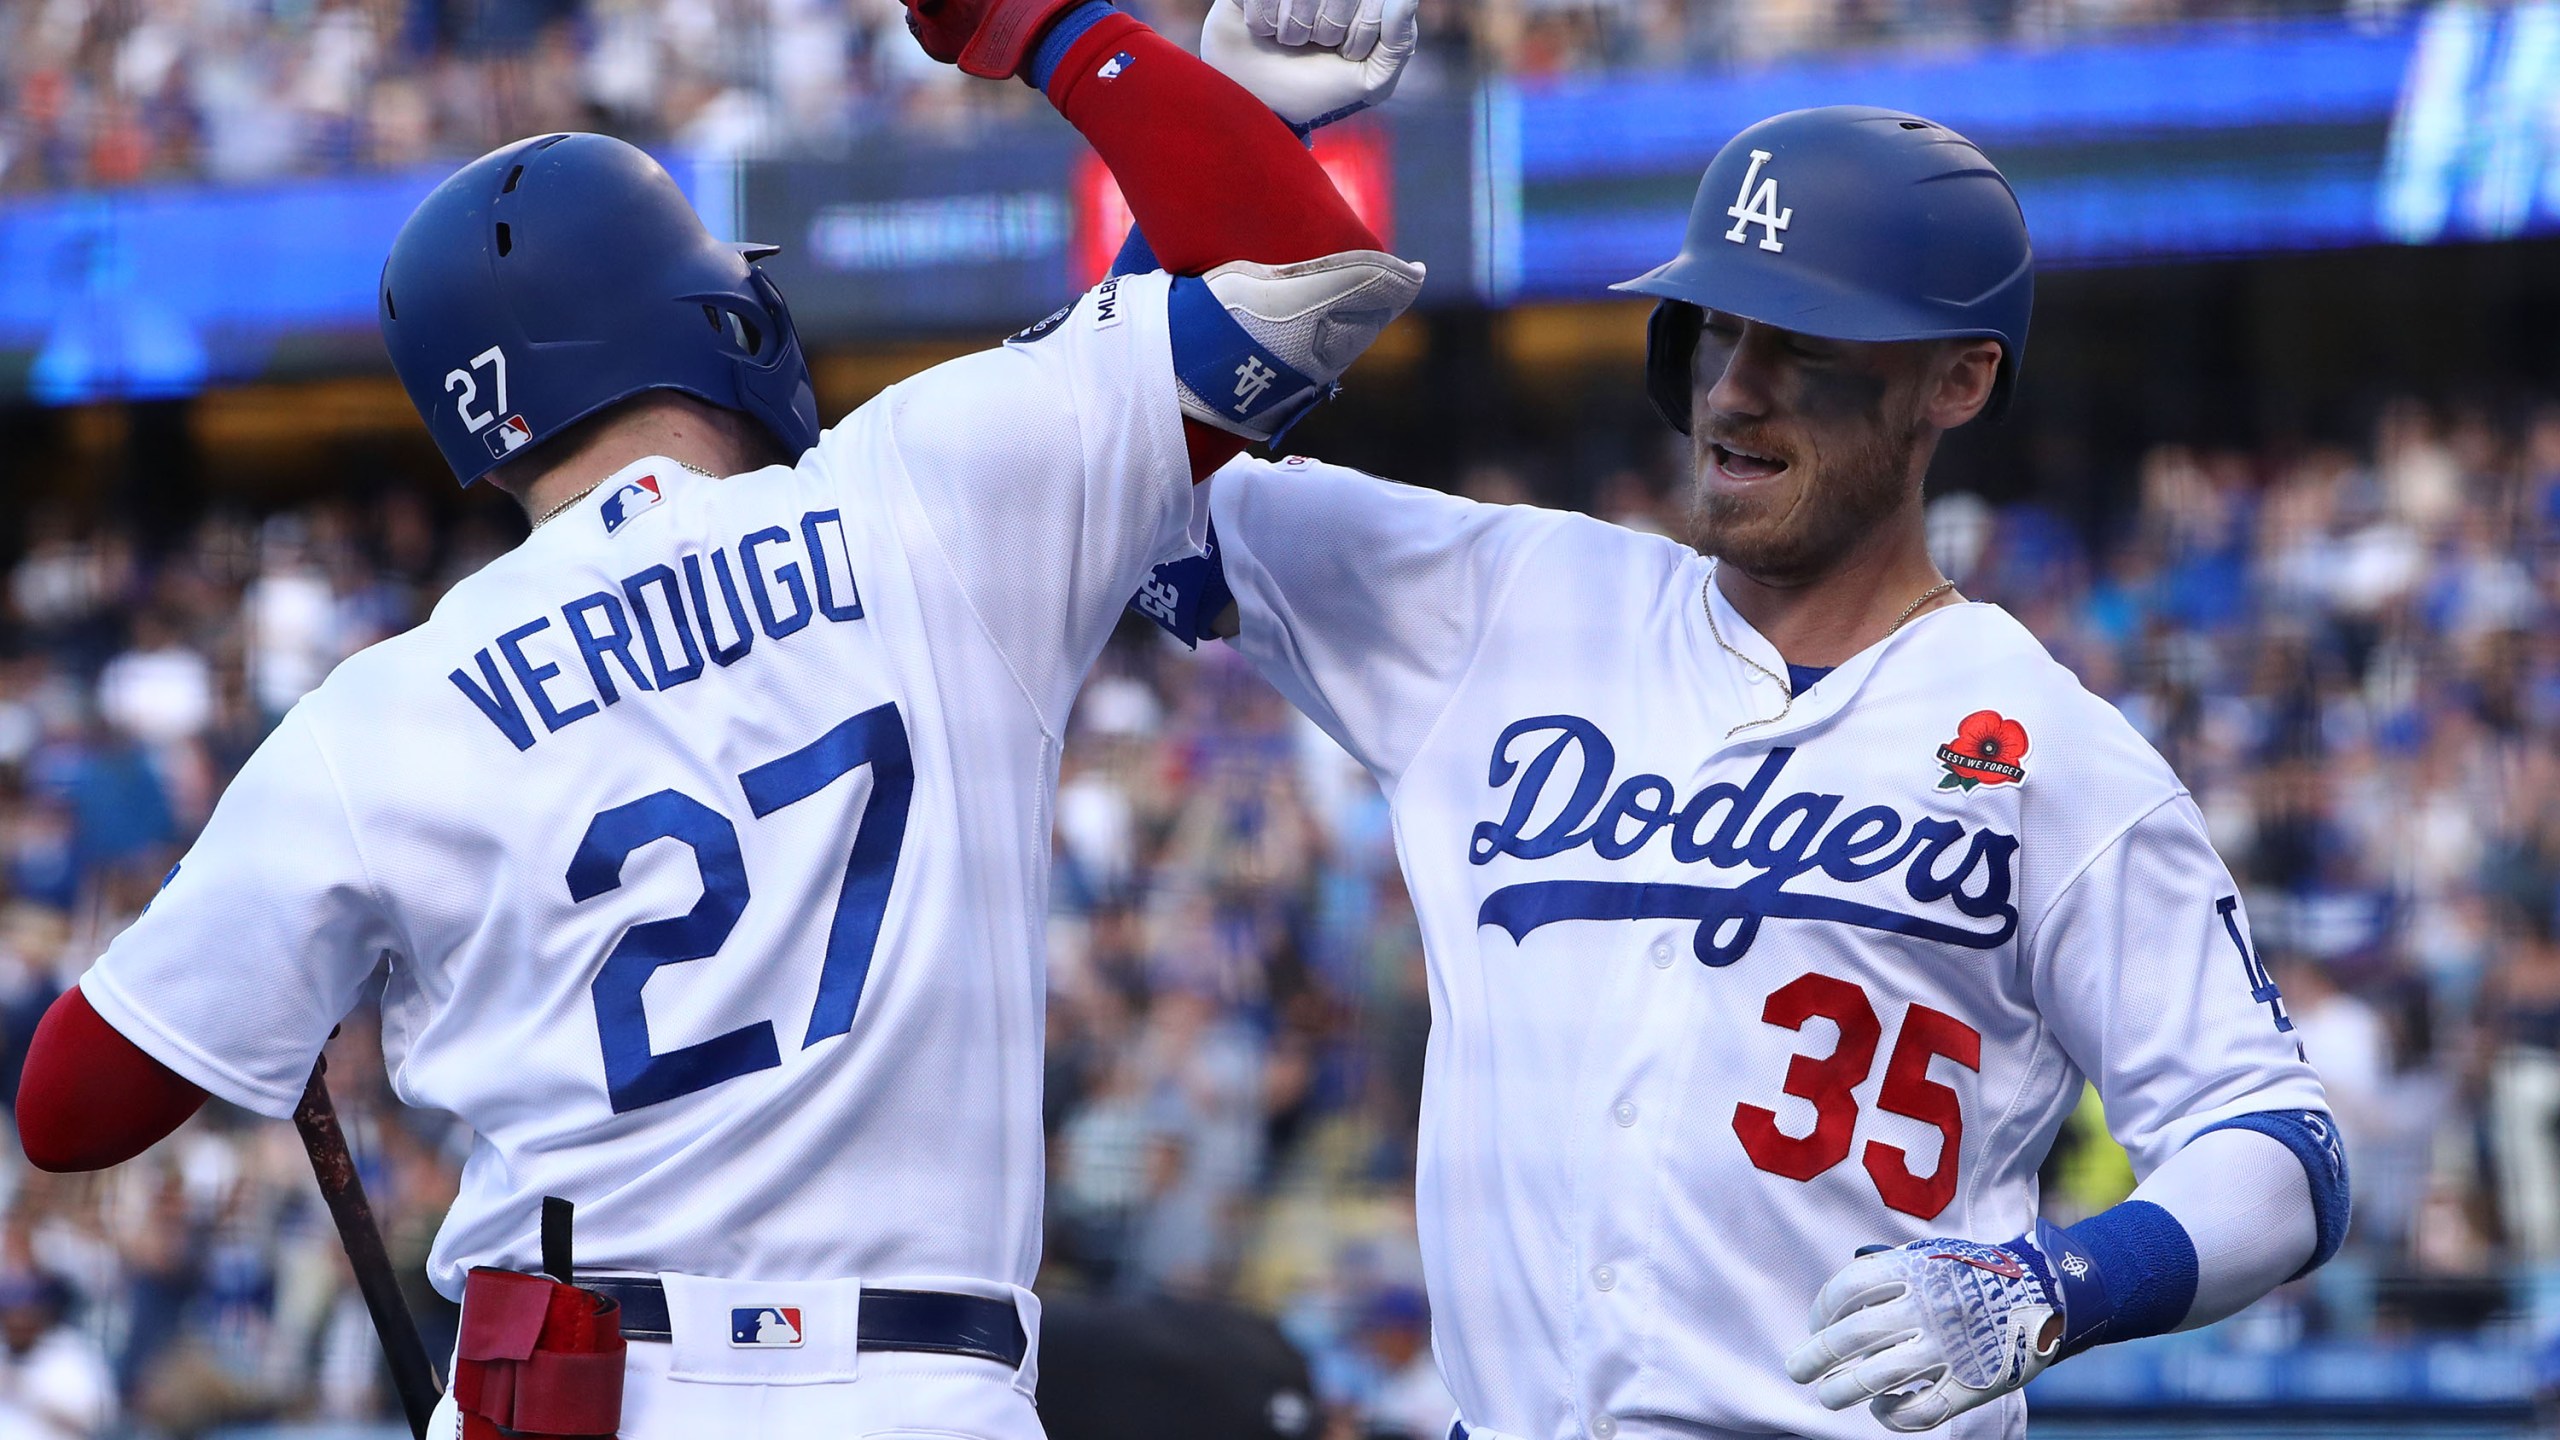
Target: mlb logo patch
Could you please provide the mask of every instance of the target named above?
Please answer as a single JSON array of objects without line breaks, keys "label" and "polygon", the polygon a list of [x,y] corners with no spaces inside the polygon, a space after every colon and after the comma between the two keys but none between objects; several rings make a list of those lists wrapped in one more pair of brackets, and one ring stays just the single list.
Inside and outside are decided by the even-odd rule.
[{"label": "mlb logo patch", "polygon": [[636,515],[661,503],[663,496],[657,476],[650,474],[622,484],[603,504],[600,511],[606,531],[611,535]]},{"label": "mlb logo patch", "polygon": [[529,444],[532,438],[529,425],[519,413],[507,417],[485,433],[483,437],[493,456],[502,459]]},{"label": "mlb logo patch", "polygon": [[738,1348],[799,1348],[803,1345],[802,1312],[799,1307],[744,1307],[732,1309],[731,1346]]},{"label": "mlb logo patch", "polygon": [[1130,52],[1124,51],[1117,53],[1098,70],[1097,78],[1106,82],[1115,80],[1134,64],[1135,58]]},{"label": "mlb logo patch", "polygon": [[1098,330],[1114,327],[1123,321],[1125,313],[1119,293],[1122,277],[1113,277],[1100,284],[1093,293],[1094,306],[1091,329]]}]

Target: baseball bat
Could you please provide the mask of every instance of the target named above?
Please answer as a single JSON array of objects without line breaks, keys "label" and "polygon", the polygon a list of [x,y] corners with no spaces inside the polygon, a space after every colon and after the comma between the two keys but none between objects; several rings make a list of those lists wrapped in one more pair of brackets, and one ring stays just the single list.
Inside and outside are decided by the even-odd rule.
[{"label": "baseball bat", "polygon": [[316,1061],[294,1118],[381,1345],[391,1377],[413,1437],[424,1440],[432,1414],[443,1388],[415,1323],[399,1293],[397,1279],[324,1080],[325,1057]]}]

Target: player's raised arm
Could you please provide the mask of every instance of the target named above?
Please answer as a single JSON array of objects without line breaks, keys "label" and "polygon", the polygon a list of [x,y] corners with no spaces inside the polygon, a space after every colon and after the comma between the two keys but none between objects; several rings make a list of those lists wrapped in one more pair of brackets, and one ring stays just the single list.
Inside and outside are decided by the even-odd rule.
[{"label": "player's raised arm", "polygon": [[[1418,0],[1250,0],[1218,0],[1204,20],[1200,46],[1201,59],[1264,103],[1301,139],[1390,99],[1419,43]],[[1116,274],[1164,268],[1142,229],[1133,227],[1111,270]]]},{"label": "player's raised arm", "polygon": [[2142,1182],[2127,1201],[2067,1228],[2040,1219],[2029,1233],[1998,1245],[1934,1238],[1862,1255],[1835,1275],[1815,1301],[1813,1336],[1788,1359],[1789,1372],[1835,1410],[1866,1403],[1889,1429],[1926,1430],[2024,1384],[2050,1365],[2096,1345],[2200,1326],[2226,1317],[2331,1258],[2344,1236],[2350,1207],[2345,1159],[2317,1077],[2303,1059],[2280,995],[2257,959],[2235,884],[2213,850],[2192,801],[2175,793],[2141,817],[2078,871],[2031,938],[2038,1004],[2072,1062],[2097,1083],[2112,1133],[2129,1151]]},{"label": "player's raised arm", "polygon": [[[1287,124],[1261,99],[1104,0],[906,0],[911,27],[929,54],[981,77],[1017,76],[1041,91],[1092,144],[1112,171],[1160,268],[1180,278],[1171,292],[1174,363],[1195,478],[1206,474],[1249,442],[1273,439],[1327,395],[1348,365],[1419,292],[1422,269],[1385,254]],[[1332,63],[1378,74],[1391,89],[1399,52],[1368,62],[1383,21],[1373,17],[1360,63],[1334,56]],[[1212,28],[1239,29],[1239,0],[1221,0]],[[1410,36],[1411,0],[1396,0],[1401,35]],[[1347,30],[1336,49],[1356,43]]]},{"label": "player's raised arm", "polygon": [[[1096,0],[913,0],[909,11],[926,50],[981,75],[1017,74],[1046,94],[1110,164],[1163,268],[1114,278],[1004,345],[941,365],[882,396],[889,448],[973,612],[1046,719],[1061,722],[1086,669],[1151,566],[1181,548],[1193,513],[1191,484],[1254,440],[1271,440],[1332,391],[1338,376],[1419,291],[1421,269],[1382,252],[1292,130],[1263,102],[1137,21]],[[844,474],[883,473],[857,449],[876,443],[848,424],[821,443],[828,465]]]}]

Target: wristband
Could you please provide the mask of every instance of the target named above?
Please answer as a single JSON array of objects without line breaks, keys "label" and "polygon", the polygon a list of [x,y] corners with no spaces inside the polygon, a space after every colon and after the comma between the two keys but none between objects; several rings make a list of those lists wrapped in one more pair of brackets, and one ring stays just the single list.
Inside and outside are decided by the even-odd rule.
[{"label": "wristband", "polygon": [[2184,1320],[2194,1300],[2198,1271],[2196,1250],[2184,1228],[2163,1208],[2148,1201],[2127,1201],[2066,1229],[2039,1219],[2030,1242],[2021,1246],[2062,1303],[2066,1326],[2056,1359],[2067,1358],[2095,1345],[2165,1333]]},{"label": "wristband", "polygon": [[1023,78],[1035,89],[1045,93],[1052,77],[1074,43],[1101,20],[1114,12],[1114,7],[1104,0],[1088,0],[1083,4],[1058,16],[1037,46]]}]

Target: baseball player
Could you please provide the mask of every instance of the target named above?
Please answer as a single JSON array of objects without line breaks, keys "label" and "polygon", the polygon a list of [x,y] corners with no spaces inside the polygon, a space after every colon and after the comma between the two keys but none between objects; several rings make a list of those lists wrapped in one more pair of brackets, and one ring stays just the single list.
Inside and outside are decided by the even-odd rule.
[{"label": "baseball player", "polygon": [[[1188,523],[1192,478],[1302,414],[1419,288],[1419,269],[1380,252],[1296,139],[1254,99],[1133,19],[1091,0],[912,0],[911,23],[930,54],[1040,87],[1111,163],[1170,271],[1118,278],[1004,345],[914,377],[822,431],[791,317],[753,249],[716,243],[654,161],[604,136],[551,134],[464,166],[417,209],[384,266],[379,315],[394,365],[458,479],[507,489],[534,522],[526,542],[453,588],[423,625],[349,659],[256,751],[152,906],[45,1019],[17,1110],[30,1158],[53,1170],[116,1164],[168,1133],[210,1093],[273,1117],[290,1113],[325,1037],[379,969],[392,1083],[406,1102],[460,1115],[477,1137],[428,1269],[463,1306],[460,1348],[438,1435],[1039,1435],[1034,1409],[1046,862],[1060,741],[1070,703],[1130,591]],[[550,1196],[575,1204],[575,1241],[551,1227]]]},{"label": "baseball player", "polygon": [[[1648,387],[1663,416],[1694,439],[1686,534],[1673,540],[1536,508],[1479,505],[1302,459],[1230,464],[1209,487],[1212,553],[1159,570],[1150,608],[1226,635],[1382,784],[1427,945],[1433,1016],[1417,1170],[1419,1221],[1440,1362],[1461,1410],[1452,1440],[1631,1440],[1654,1436],[2023,1435],[2023,1383],[2089,1346],[2215,1321],[2328,1259],[2344,1233],[2349,1199],[2335,1128],[2194,803],[2158,754],[2000,609],[1959,596],[1925,549],[1921,486],[1939,436],[2003,406],[2017,382],[2032,298],[2028,232],[2000,171],[1963,137],[1915,115],[1842,106],[1777,115],[1738,135],[1708,167],[1679,258],[1620,289],[1654,297]],[[2129,1201],[2066,1229],[2038,1218],[2037,1169],[2089,1080],[2142,1180]]]}]

